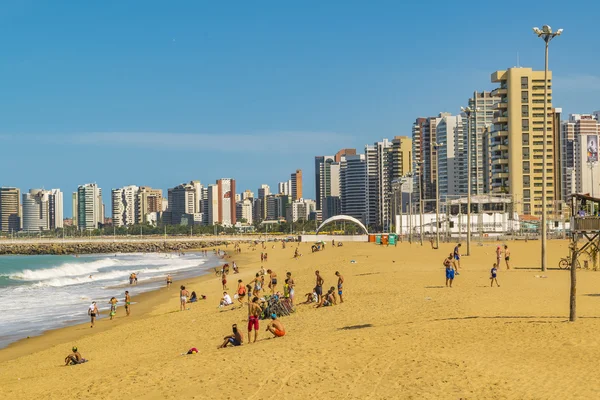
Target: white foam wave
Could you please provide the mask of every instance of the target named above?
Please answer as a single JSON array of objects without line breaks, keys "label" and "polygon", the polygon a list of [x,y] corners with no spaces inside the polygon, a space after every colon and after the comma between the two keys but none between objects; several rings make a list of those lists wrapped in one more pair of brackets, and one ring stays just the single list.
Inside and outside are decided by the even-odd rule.
[{"label": "white foam wave", "polygon": [[66,263],[57,267],[35,270],[26,269],[20,272],[9,275],[9,278],[14,280],[35,281],[45,280],[60,277],[78,276],[89,275],[97,271],[102,268],[106,268],[115,265],[116,261],[115,259],[103,259],[85,263]]}]

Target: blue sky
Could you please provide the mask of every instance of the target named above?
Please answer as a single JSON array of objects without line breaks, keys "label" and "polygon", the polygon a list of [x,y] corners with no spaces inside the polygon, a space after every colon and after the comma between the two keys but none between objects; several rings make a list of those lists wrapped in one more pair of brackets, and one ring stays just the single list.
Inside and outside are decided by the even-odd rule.
[{"label": "blue sky", "polygon": [[[543,42],[532,34],[531,27],[546,24],[566,30],[551,46],[550,66],[554,73],[554,104],[569,113],[600,110],[600,56],[594,2],[546,2],[543,12],[532,2],[474,2],[472,7],[448,2],[352,1],[231,1],[62,1],[4,0],[0,8],[0,186],[61,188],[66,194],[75,190],[78,184],[96,182],[103,188],[108,210],[110,188],[131,184],[167,188],[196,178],[207,184],[221,177],[235,177],[239,191],[266,183],[274,187],[298,167],[305,171],[305,197],[314,196],[313,167],[314,155],[331,154],[344,147],[360,148],[382,138],[410,134],[413,119],[445,111],[456,113],[474,90],[491,89],[490,73],[516,65],[518,52],[521,65],[543,69]],[[70,203],[66,195],[65,214],[70,216]]]}]

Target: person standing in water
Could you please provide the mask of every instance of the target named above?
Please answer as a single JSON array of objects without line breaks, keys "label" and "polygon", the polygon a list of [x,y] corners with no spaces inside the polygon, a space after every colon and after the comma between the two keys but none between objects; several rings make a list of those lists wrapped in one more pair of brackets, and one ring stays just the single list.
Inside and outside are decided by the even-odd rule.
[{"label": "person standing in water", "polygon": [[168,274],[166,280],[167,288],[169,289],[173,281],[172,282],[172,278],[170,274]]},{"label": "person standing in water", "polygon": [[88,312],[88,314],[91,318],[91,328],[93,328],[95,324],[96,317],[99,315],[99,311],[97,307],[95,300],[89,307]]},{"label": "person standing in water", "polygon": [[126,315],[129,316],[130,316],[131,306],[131,299],[128,291],[125,291],[125,305]]}]

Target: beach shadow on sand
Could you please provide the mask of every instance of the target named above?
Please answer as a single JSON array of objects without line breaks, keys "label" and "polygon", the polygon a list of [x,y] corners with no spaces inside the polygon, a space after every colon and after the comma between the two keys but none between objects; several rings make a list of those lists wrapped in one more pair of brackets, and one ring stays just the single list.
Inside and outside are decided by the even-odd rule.
[{"label": "beach shadow on sand", "polygon": [[357,276],[364,276],[371,275],[380,274],[380,272],[373,272],[369,273],[366,273],[354,275]]},{"label": "beach shadow on sand", "polygon": [[[510,269],[513,270],[521,270],[536,271],[541,272],[541,268],[539,267],[514,267]],[[547,270],[559,271],[562,269],[558,268],[547,268]],[[565,271],[567,271],[566,269]]]},{"label": "beach shadow on sand", "polygon": [[371,324],[360,324],[362,325],[357,325],[347,326],[340,328],[337,329],[339,330],[352,330],[368,328],[373,327],[373,325]]},{"label": "beach shadow on sand", "polygon": [[[510,320],[533,319],[537,320],[552,319],[558,319],[563,320],[561,322],[568,322],[568,316],[468,316],[464,317],[456,317],[437,319],[432,320],[435,321],[444,321],[459,320],[482,319],[506,319]],[[587,319],[596,319],[600,318],[596,316],[579,316],[576,318]],[[552,321],[526,321],[532,323],[549,323]]]},{"label": "beach shadow on sand", "polygon": [[430,289],[442,289],[446,287],[444,286],[426,286],[423,288]]},{"label": "beach shadow on sand", "polygon": [[600,297],[600,293],[592,293],[588,294],[584,294],[584,296],[593,297]]}]

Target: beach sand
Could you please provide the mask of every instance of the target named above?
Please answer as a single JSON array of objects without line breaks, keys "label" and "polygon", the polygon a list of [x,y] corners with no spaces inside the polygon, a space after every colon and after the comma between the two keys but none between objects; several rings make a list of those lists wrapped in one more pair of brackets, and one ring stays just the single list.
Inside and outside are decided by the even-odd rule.
[{"label": "beach sand", "polygon": [[[578,270],[578,321],[567,323],[569,307],[569,271],[555,270],[559,258],[568,254],[567,241],[549,241],[549,272],[539,272],[540,241],[509,242],[513,269],[507,272],[503,262],[497,277],[501,287],[490,288],[489,271],[494,260],[496,242],[480,246],[473,240],[472,256],[463,258],[461,271],[452,288],[445,288],[442,261],[455,244],[442,244],[439,250],[406,242],[390,248],[364,243],[347,243],[341,248],[328,247],[322,252],[310,254],[310,243],[300,244],[301,259],[292,259],[295,245],[268,247],[269,261],[263,265],[276,271],[281,284],[287,271],[293,272],[297,285],[297,301],[314,286],[314,270],[319,268],[325,280],[325,288],[336,284],[334,273],[337,269],[345,276],[344,304],[318,309],[302,304],[293,316],[281,318],[288,331],[286,337],[273,339],[264,330],[267,322],[262,320],[258,343],[217,350],[224,335],[230,334],[232,322],[246,328],[247,307],[224,311],[217,307],[221,292],[220,278],[212,275],[185,281],[187,288],[208,296],[208,300],[192,304],[190,311],[179,312],[178,288],[163,289],[138,299],[140,305],[133,308],[134,317],[126,319],[122,307],[114,324],[104,316],[93,330],[86,324],[54,331],[0,350],[0,399],[44,399],[65,398],[88,399],[304,399],[308,398],[355,399],[588,399],[600,397],[600,384],[594,377],[600,353],[600,272]],[[238,277],[247,282],[260,267],[260,250],[250,251],[244,244],[242,253],[233,257],[242,273],[229,276],[229,287],[233,293]],[[63,360],[75,344],[90,363],[64,368]],[[182,356],[191,346],[199,349],[199,354]]]}]

